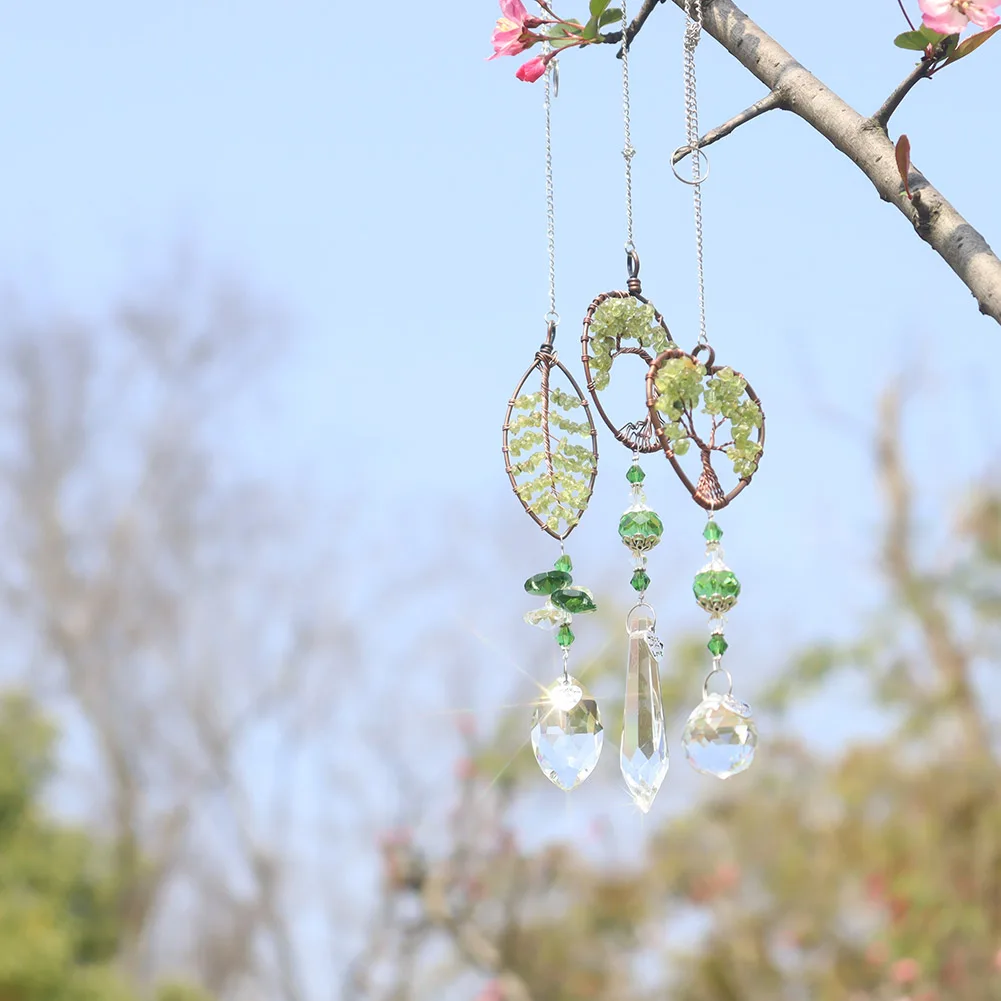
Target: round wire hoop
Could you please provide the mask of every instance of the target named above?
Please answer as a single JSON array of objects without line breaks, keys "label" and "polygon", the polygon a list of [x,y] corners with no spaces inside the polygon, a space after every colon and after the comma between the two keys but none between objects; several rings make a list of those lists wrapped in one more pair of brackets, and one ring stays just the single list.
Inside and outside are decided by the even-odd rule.
[{"label": "round wire hoop", "polygon": [[646,628],[651,631],[655,631],[657,619],[655,610],[647,601],[640,601],[630,608],[626,616],[626,629],[627,635],[631,635],[633,631],[630,628],[629,624],[634,612],[642,608],[649,610],[652,621],[650,625]]},{"label": "round wire hoop", "polygon": [[[699,187],[710,175],[711,167],[707,153],[701,148],[695,150],[705,165],[705,173],[700,176],[698,180],[683,177],[678,171],[678,167],[681,161],[692,153],[692,146],[684,145],[677,148],[672,156],[671,168],[674,175],[680,182],[693,187]],[[675,160],[678,154],[682,154],[679,159]]]},{"label": "round wire hoop", "polygon": [[[708,699],[712,695],[716,695],[720,697],[724,697],[732,696],[733,686],[733,680],[729,671],[721,666],[714,666],[705,679],[703,687],[703,695],[704,699]],[[709,690],[709,685],[713,678],[720,674],[724,675],[727,682],[727,691],[724,693],[711,693]]]}]

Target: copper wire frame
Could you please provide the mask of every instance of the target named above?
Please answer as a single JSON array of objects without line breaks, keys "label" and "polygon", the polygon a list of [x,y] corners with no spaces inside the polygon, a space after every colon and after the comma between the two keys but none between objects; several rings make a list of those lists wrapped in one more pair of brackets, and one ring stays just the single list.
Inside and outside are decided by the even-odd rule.
[{"label": "copper wire frame", "polygon": [[[751,481],[753,475],[741,478],[728,492],[724,492],[711,462],[712,451],[716,450],[697,436],[690,438],[701,451],[702,471],[697,483],[693,484],[676,457],[666,433],[666,426],[656,407],[657,398],[656,377],[662,365],[671,358],[686,357],[697,363],[699,353],[707,350],[708,356],[705,365],[707,376],[713,376],[724,367],[716,365],[714,349],[708,345],[699,345],[690,353],[678,348],[670,348],[661,353],[651,363],[646,376],[646,392],[649,421],[656,430],[659,443],[677,475],[698,505],[711,512],[725,508]],[[744,380],[746,396],[759,406],[762,419],[757,432],[756,442],[760,449],[758,462],[764,453],[765,435],[765,415],[760,399],[741,373],[735,372],[738,377]]]},{"label": "copper wire frame", "polygon": [[[597,309],[608,300],[634,298],[646,305],[650,301],[643,296],[639,275],[639,257],[635,250],[627,251],[628,289],[602,293],[593,300],[585,314],[581,339],[583,364],[587,389],[602,420],[617,440],[632,451],[647,454],[658,451],[661,446],[657,436],[658,426],[646,414],[641,422],[630,422],[620,426],[613,422],[603,406],[591,372],[589,352],[590,340],[590,327]],[[654,359],[643,347],[621,347],[621,336],[616,339],[614,349],[610,354],[612,366],[618,357],[625,355],[638,355],[649,367]],[[656,320],[662,327],[669,343],[674,344],[674,340],[662,314],[654,306]]]},{"label": "copper wire frame", "polygon": [[[546,341],[537,352],[533,363],[520,380],[509,401],[502,430],[502,452],[504,456],[505,466],[513,491],[524,509],[542,530],[558,541],[564,541],[578,524],[586,509],[593,491],[598,468],[597,428],[585,395],[571,373],[559,359],[554,346],[556,323],[549,323]],[[509,437],[511,418],[515,403],[529,379],[536,371],[540,371],[543,414],[542,426],[547,469],[550,476],[553,475],[551,440],[549,425],[549,396],[550,374],[554,368],[562,373],[581,402],[589,425],[593,459],[592,470],[583,504],[578,510],[572,522],[568,522],[566,530],[561,532],[551,529],[531,508],[518,492],[518,482],[510,460]]]}]

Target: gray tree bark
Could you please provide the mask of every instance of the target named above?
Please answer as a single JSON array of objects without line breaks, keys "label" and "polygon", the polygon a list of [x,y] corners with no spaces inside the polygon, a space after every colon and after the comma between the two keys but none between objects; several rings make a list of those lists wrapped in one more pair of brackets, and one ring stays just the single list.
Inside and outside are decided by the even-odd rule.
[{"label": "gray tree bark", "polygon": [[[1001,324],[1001,263],[984,238],[917,169],[911,167],[908,180],[912,198],[908,198],[897,167],[894,146],[887,133],[886,123],[905,93],[924,75],[915,71],[871,118],[860,114],[820,81],[730,0],[704,0],[704,29],[769,89],[766,107],[740,117],[704,137],[701,146],[727,135],[738,125],[773,107],[791,111],[811,126],[858,166],[872,183],[880,197],[893,205],[907,218],[919,236],[941,256],[975,297],[981,312]],[[632,41],[657,5],[668,0],[647,0],[634,21],[627,27],[627,38]],[[607,36],[607,41],[621,42],[621,32]],[[685,9],[685,0],[672,0],[679,7]]]}]

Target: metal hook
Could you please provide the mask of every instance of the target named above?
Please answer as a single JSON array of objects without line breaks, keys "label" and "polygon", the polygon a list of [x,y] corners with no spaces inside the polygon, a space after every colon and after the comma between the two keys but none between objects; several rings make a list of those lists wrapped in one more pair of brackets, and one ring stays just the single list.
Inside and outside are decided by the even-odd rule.
[{"label": "metal hook", "polygon": [[559,71],[559,63],[558,59],[553,59],[551,62],[552,80],[552,96],[554,99],[559,97],[559,84],[560,80]]}]

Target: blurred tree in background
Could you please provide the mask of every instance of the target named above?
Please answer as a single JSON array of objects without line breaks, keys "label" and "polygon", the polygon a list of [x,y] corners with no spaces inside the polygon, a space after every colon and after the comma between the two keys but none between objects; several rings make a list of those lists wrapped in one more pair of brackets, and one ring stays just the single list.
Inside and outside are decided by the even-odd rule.
[{"label": "blurred tree in background", "polygon": [[[243,473],[227,449],[227,420],[281,325],[232,282],[207,283],[185,265],[97,320],[6,320],[0,387],[6,417],[2,440],[4,680],[13,692],[0,709],[0,1000],[322,1001],[766,1001],[982,1001],[1001,997],[1001,819],[990,681],[996,668],[1001,609],[1001,489],[989,482],[969,491],[945,556],[933,561],[915,519],[915,492],[901,454],[901,393],[886,392],[874,452],[885,508],[878,556],[888,598],[849,642],[806,649],[787,663],[746,668],[770,684],[756,699],[764,738],[753,770],[724,787],[704,784],[678,807],[660,802],[642,840],[616,845],[598,815],[582,817],[579,841],[524,843],[525,815],[563,801],[545,786],[527,746],[524,705],[459,728],[465,745],[451,781],[441,764],[455,744],[433,742],[410,697],[476,661],[469,636],[426,615],[407,650],[407,671],[385,671],[384,647],[359,638],[368,596],[344,600],[358,588],[301,528],[303,502]],[[819,699],[847,677],[858,704],[820,701],[832,719],[874,706],[883,731],[866,742],[820,751],[783,724],[804,699]],[[680,638],[666,659],[664,694],[678,729],[704,669],[704,637]],[[414,602],[431,593],[460,607],[458,556],[439,548],[419,585],[395,579],[395,597]],[[580,670],[591,688],[618,688],[621,652],[612,645]],[[381,895],[355,896],[366,866],[381,873]],[[609,755],[615,755],[617,705],[603,699]],[[414,770],[414,736],[436,766],[431,780]],[[401,805],[395,828],[385,807],[387,788]],[[60,754],[40,710],[64,732]]]},{"label": "blurred tree in background", "polygon": [[[122,942],[110,847],[83,830],[60,823],[48,815],[40,803],[41,792],[55,768],[55,732],[28,698],[8,694],[0,700],[0,961],[0,997],[7,1001],[131,1001],[137,997],[118,973],[116,962]],[[180,984],[159,987],[157,1001],[210,1001],[208,994]]]},{"label": "blurred tree in background", "polygon": [[[888,585],[888,602],[850,644],[807,649],[777,675],[764,699],[773,714],[754,769],[652,828],[645,855],[608,863],[577,846],[519,850],[513,830],[523,783],[539,782],[530,750],[517,750],[524,733],[523,711],[502,720],[499,732],[471,741],[449,847],[424,850],[402,831],[385,842],[385,900],[369,951],[359,959],[348,997],[362,999],[434,998],[441,985],[474,969],[488,979],[473,995],[481,1001],[651,1001],[669,996],[676,1001],[895,1001],[979,1001],[1001,997],[1001,801],[994,743],[995,704],[980,692],[997,667],[997,641],[1001,618],[1001,491],[988,485],[970,492],[945,561],[925,568],[914,513],[914,490],[901,460],[901,394],[894,388],[883,397],[875,461],[886,507],[880,563]],[[781,732],[789,708],[849,672],[886,721],[883,736],[825,756]],[[666,659],[665,704],[682,713],[699,681],[701,641],[684,642]],[[432,975],[414,990],[409,971],[393,982],[392,970],[421,968],[433,956]],[[591,686],[621,664],[596,663],[587,677]],[[832,700],[827,709],[832,718],[862,707]]]}]

